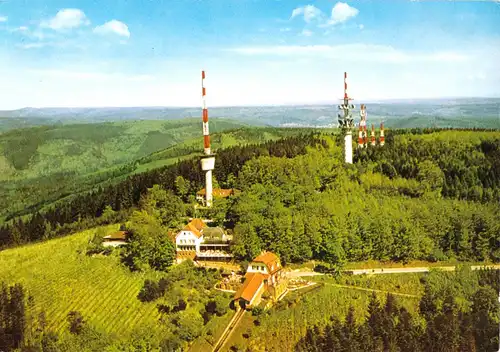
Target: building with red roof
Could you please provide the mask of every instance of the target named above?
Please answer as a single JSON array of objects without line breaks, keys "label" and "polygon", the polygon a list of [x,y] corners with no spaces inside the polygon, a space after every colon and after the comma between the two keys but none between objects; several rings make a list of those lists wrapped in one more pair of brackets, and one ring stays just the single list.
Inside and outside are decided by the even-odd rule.
[{"label": "building with red roof", "polygon": [[209,227],[204,220],[195,218],[190,221],[175,237],[177,260],[189,259],[208,260],[226,260],[233,257],[229,252],[229,247],[232,237],[227,235],[220,227]]},{"label": "building with red roof", "polygon": [[[236,190],[232,189],[226,189],[216,188],[212,190],[213,199],[214,198],[226,198],[236,193]],[[206,200],[205,197],[206,193],[206,189],[204,188],[202,189],[196,193],[196,199],[201,203],[204,205]]]},{"label": "building with red roof", "polygon": [[275,301],[286,292],[288,282],[280,262],[279,258],[276,254],[269,252],[263,252],[252,261],[248,266],[244,283],[234,295],[233,301],[238,302],[242,308],[251,308],[258,305],[261,301],[263,294],[267,291],[271,299]]}]

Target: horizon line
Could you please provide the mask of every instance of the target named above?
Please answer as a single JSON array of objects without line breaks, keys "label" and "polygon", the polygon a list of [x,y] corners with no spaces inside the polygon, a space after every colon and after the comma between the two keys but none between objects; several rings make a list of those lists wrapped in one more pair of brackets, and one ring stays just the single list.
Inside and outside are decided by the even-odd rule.
[{"label": "horizon line", "polygon": [[[197,105],[185,105],[181,106],[169,105],[137,105],[135,106],[54,106],[38,107],[28,106],[12,109],[0,109],[1,112],[11,112],[29,109],[36,109],[40,110],[45,109],[132,109],[136,108],[165,109],[195,109],[202,108]],[[218,105],[209,106],[208,109],[219,108],[255,107],[290,107],[313,106],[320,106],[329,105],[336,106],[343,100],[340,98],[335,101],[325,101],[296,103],[278,103],[274,104],[270,103],[264,104],[256,104]],[[500,99],[500,96],[452,96],[448,97],[428,97],[406,98],[369,99],[365,100],[359,99],[352,99],[355,101],[361,101],[374,104],[393,102],[408,102],[428,100],[466,99]]]}]

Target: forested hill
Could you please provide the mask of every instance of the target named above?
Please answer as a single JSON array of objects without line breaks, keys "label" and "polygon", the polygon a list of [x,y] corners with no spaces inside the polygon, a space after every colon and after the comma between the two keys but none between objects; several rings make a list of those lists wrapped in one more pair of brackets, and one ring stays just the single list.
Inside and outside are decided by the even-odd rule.
[{"label": "forested hill", "polygon": [[[130,175],[173,164],[179,160],[192,157],[199,154],[204,141],[201,132],[201,122],[197,119],[172,121],[141,121],[85,125],[56,126],[12,131],[0,136],[0,222],[41,210],[59,200],[79,193],[125,180]],[[211,123],[211,143],[214,150],[236,145],[254,144],[299,134],[304,130],[298,129],[258,128],[249,128],[228,119],[213,119]]]},{"label": "forested hill", "polygon": [[[414,259],[441,260],[452,257],[465,260],[500,260],[499,224],[500,132],[488,131],[417,131],[387,131],[386,146],[366,150],[356,150],[354,165],[346,166],[342,161],[341,137],[317,133],[288,138],[259,145],[238,146],[218,151],[214,175],[222,187],[238,187],[243,193],[227,202],[216,203],[214,210],[231,220],[225,225],[234,228],[236,243],[233,253],[240,258],[250,258],[263,249],[274,250],[286,262],[316,258],[337,264],[346,260],[387,259],[404,261]],[[107,204],[115,210],[129,209],[137,204],[148,188],[157,183],[190,201],[184,195],[192,194],[202,187],[203,177],[198,160],[193,159],[130,177],[121,183],[80,196],[43,214],[36,214],[29,223],[18,222],[1,230],[0,235],[2,246],[15,245],[60,235],[101,222],[118,220],[98,218]],[[188,181],[181,191],[176,185],[179,176]]]}]

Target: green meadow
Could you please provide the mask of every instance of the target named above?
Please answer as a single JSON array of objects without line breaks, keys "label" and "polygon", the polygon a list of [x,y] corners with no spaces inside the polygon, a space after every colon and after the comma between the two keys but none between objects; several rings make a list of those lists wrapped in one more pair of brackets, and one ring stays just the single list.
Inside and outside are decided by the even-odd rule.
[{"label": "green meadow", "polygon": [[[134,330],[147,328],[159,332],[161,325],[157,323],[159,316],[155,303],[142,303],[137,299],[137,295],[142,287],[146,278],[156,279],[156,273],[139,274],[131,272],[120,264],[119,257],[114,255],[89,257],[85,255],[86,246],[96,230],[88,230],[77,234],[36,244],[0,251],[0,280],[10,284],[21,283],[34,298],[37,310],[43,309],[46,314],[49,328],[59,332],[67,332],[67,314],[71,311],[79,311],[88,322],[98,330],[121,339],[127,339]],[[109,226],[108,231],[118,230],[118,226]]]}]

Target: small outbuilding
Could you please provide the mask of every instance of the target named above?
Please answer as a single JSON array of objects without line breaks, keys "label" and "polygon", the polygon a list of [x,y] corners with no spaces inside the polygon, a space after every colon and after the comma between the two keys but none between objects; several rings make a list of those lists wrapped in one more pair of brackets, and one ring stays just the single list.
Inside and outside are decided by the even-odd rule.
[{"label": "small outbuilding", "polygon": [[114,247],[125,245],[127,244],[127,232],[125,231],[119,231],[114,233],[113,233],[104,237],[102,245],[105,247],[111,246]]}]

